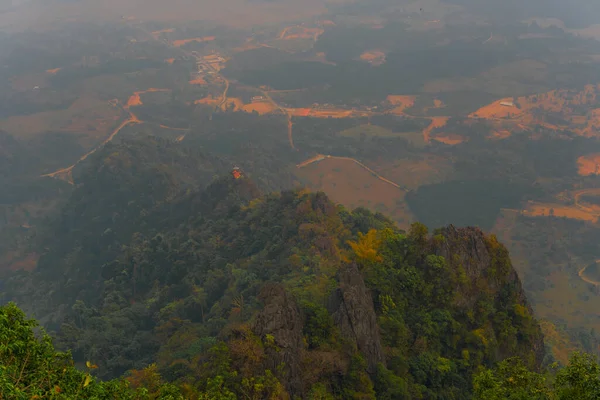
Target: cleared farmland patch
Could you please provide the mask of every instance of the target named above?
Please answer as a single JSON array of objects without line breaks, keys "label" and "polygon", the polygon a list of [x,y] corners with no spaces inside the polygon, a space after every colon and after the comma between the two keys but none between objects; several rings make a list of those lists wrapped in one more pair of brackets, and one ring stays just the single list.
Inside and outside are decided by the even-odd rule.
[{"label": "cleared farmland patch", "polygon": [[430,143],[430,136],[433,130],[435,129],[444,127],[447,123],[449,119],[449,117],[435,117],[431,118],[431,123],[423,132],[423,139],[425,143]]},{"label": "cleared farmland patch", "polygon": [[[65,110],[47,111],[24,116],[15,116],[0,120],[0,128],[21,139],[28,139],[48,131],[64,132],[73,134],[82,138],[89,138],[93,142],[108,135],[110,131],[122,116],[122,112],[116,107],[104,101],[89,97],[82,97]],[[81,143],[85,148],[89,143]]]},{"label": "cleared farmland patch", "polygon": [[585,221],[596,223],[598,220],[598,215],[577,207],[573,206],[564,205],[556,203],[546,203],[530,202],[522,212],[523,215],[531,217],[560,217]]},{"label": "cleared farmland patch", "polygon": [[442,133],[444,134],[437,135],[432,138],[434,140],[451,146],[460,144],[468,140],[464,137],[460,135],[451,133]]},{"label": "cleared farmland patch", "polygon": [[416,96],[401,95],[387,95],[387,100],[392,106],[396,106],[389,112],[399,115],[404,115],[405,110],[413,107],[415,103]]},{"label": "cleared farmland patch", "polygon": [[387,128],[381,126],[370,124],[364,124],[344,130],[337,134],[341,136],[352,137],[356,137],[358,138],[363,137],[367,138],[372,137],[376,137],[391,138],[389,137],[404,138],[414,146],[421,148],[425,146],[426,144],[423,139],[421,132],[395,132]]},{"label": "cleared farmland patch", "polygon": [[410,190],[415,189],[422,185],[440,183],[449,178],[452,173],[452,164],[447,160],[437,156],[430,155],[417,159],[400,159],[392,161],[377,161],[371,162],[375,171],[385,176],[404,187]]},{"label": "cleared farmland patch", "polygon": [[276,110],[275,106],[272,103],[268,102],[253,102],[242,107],[242,110],[249,113],[256,112],[262,115],[270,113]]},{"label": "cleared farmland patch", "polygon": [[384,51],[376,49],[366,51],[359,56],[360,60],[367,62],[374,66],[378,66],[384,64],[386,60],[386,54]]},{"label": "cleared farmland patch", "polygon": [[297,175],[312,189],[325,191],[331,199],[349,208],[364,207],[376,211],[384,212],[396,220],[402,228],[407,228],[414,219],[404,200],[405,192],[392,185],[381,180],[351,160],[347,159],[326,158],[295,170]]},{"label": "cleared farmland patch", "polygon": [[171,43],[176,47],[180,47],[192,42],[202,43],[203,42],[214,41],[216,37],[214,36],[204,36],[206,37],[191,38],[185,39],[175,40]]},{"label": "cleared farmland patch", "polygon": [[600,174],[600,153],[596,153],[582,156],[577,159],[578,170],[578,174],[582,176],[596,175]]}]

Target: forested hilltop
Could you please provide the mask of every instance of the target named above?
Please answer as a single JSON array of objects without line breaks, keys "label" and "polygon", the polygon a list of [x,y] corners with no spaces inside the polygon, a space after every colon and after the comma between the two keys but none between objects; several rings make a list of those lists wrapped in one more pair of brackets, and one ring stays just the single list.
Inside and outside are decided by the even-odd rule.
[{"label": "forested hilltop", "polygon": [[213,155],[184,151],[173,143],[151,140],[145,144],[134,141],[108,146],[92,158],[59,217],[37,239],[43,252],[35,271],[14,273],[3,279],[3,302],[12,301],[46,325],[58,349],[71,350],[72,356],[57,354],[49,338],[35,339],[34,325],[13,303],[0,308],[0,398],[345,399],[459,399],[546,398],[593,399],[600,391],[599,368],[590,357],[576,355],[570,366],[548,376],[541,374],[552,361],[545,354],[543,338],[504,245],[476,228],[445,227],[430,233],[418,222],[406,233],[384,216],[362,209],[350,211],[331,202],[324,193],[299,190],[264,194],[244,172],[238,180],[229,174],[229,165]]}]

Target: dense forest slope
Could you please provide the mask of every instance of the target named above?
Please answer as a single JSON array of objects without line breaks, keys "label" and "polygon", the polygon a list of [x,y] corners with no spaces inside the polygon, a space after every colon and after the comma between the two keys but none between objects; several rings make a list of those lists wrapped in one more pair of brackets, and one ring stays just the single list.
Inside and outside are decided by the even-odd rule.
[{"label": "dense forest slope", "polygon": [[[58,346],[71,350],[76,363],[93,362],[99,367],[94,371],[100,378],[113,378],[153,363],[165,379],[206,392],[216,381],[230,392],[248,398],[471,398],[473,373],[511,356],[519,356],[527,367],[539,371],[544,357],[544,341],[504,246],[475,228],[446,227],[429,234],[423,225],[415,223],[407,234],[382,215],[360,209],[349,211],[332,203],[324,194],[299,190],[263,195],[246,175],[234,180],[220,160],[200,153],[191,154],[168,142],[152,141],[108,145],[77,178],[77,186],[61,215],[41,240],[45,250],[34,272],[13,274],[5,283],[5,300],[12,299],[55,332]],[[213,178],[213,171],[223,171],[221,178]]]}]

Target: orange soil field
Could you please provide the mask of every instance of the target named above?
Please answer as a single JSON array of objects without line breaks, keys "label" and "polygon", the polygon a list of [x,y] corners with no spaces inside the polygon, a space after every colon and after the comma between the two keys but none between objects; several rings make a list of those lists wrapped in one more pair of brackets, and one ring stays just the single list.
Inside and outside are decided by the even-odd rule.
[{"label": "orange soil field", "polygon": [[146,90],[134,92],[134,94],[130,96],[124,108],[128,108],[134,106],[138,106],[143,104],[141,100],[140,95],[145,93],[162,92],[166,92],[171,90],[169,89],[163,89],[151,88]]},{"label": "orange soil field", "polygon": [[165,62],[167,62],[169,64],[173,64],[175,60],[174,58],[168,58],[170,59],[166,59]]},{"label": "orange soil field", "polygon": [[48,73],[52,75],[53,75],[60,71],[62,69],[60,68],[56,68],[54,69],[50,69],[46,71]]},{"label": "orange soil field", "polygon": [[212,97],[212,95],[207,96],[207,97],[197,100],[194,101],[194,104],[216,105],[217,105],[220,103],[220,99],[216,99]]},{"label": "orange soil field", "polygon": [[316,41],[320,35],[324,33],[324,29],[320,28],[308,28],[295,26],[291,26],[284,29],[279,36],[280,39],[288,40],[293,39],[312,39]]},{"label": "orange soil field", "polygon": [[388,101],[393,105],[405,105],[408,107],[412,107],[414,104],[415,99],[416,101],[416,96],[404,95],[388,95],[387,97],[387,101]]},{"label": "orange soil field", "polygon": [[498,130],[500,131],[495,131],[487,138],[494,140],[500,140],[505,139],[511,136],[511,132],[507,130]]},{"label": "orange soil field", "polygon": [[272,112],[277,109],[271,103],[267,102],[256,102],[249,104],[245,105],[242,107],[243,111],[250,113],[254,112],[255,111],[262,115],[265,114]]},{"label": "orange soil field", "polygon": [[435,99],[433,100],[434,104],[434,108],[441,108],[445,106],[443,102],[442,101],[438,99]]},{"label": "orange soil field", "polygon": [[195,85],[204,85],[208,83],[201,77],[199,77],[193,80],[190,80],[189,83]]},{"label": "orange soil field", "polygon": [[384,63],[386,59],[386,55],[383,51],[379,50],[368,50],[370,51],[366,51],[360,55],[360,59],[364,61],[368,62],[373,65],[380,65]]},{"label": "orange soil field", "polygon": [[449,145],[456,145],[465,142],[466,140],[464,137],[456,134],[449,133],[445,133],[440,135],[433,137],[433,139],[439,142]]},{"label": "orange soil field", "polygon": [[515,106],[504,106],[499,103],[504,102],[513,102],[512,98],[505,98],[496,101],[488,105],[483,107],[469,115],[470,117],[483,118],[496,118],[515,117],[521,115],[524,111],[519,109]]},{"label": "orange soil field", "polygon": [[180,47],[188,43],[193,42],[200,42],[198,43],[204,42],[211,41],[215,40],[215,36],[206,36],[208,37],[194,38],[193,38],[178,40],[173,41],[173,45],[176,47]]},{"label": "orange soil field", "polygon": [[370,61],[374,60],[378,58],[386,56],[385,55],[385,53],[381,51],[377,50],[373,50],[371,51],[367,51],[361,54],[360,57],[361,60]]},{"label": "orange soil field", "polygon": [[310,110],[309,116],[317,118],[329,118],[327,117],[336,118],[346,118],[353,114],[353,110],[333,109],[329,109],[327,110]]},{"label": "orange soil field", "polygon": [[432,121],[430,125],[423,131],[423,136],[425,143],[430,143],[430,135],[433,130],[433,129],[440,128],[446,125],[446,124],[449,119],[449,117],[432,117],[431,120]]},{"label": "orange soil field", "polygon": [[522,214],[526,216],[537,217],[542,217],[551,216],[551,210],[553,210],[553,216],[558,217],[563,217],[567,218],[593,222],[597,222],[598,216],[580,209],[574,206],[567,206],[559,204],[543,203],[530,202],[526,209],[522,211]]},{"label": "orange soil field", "polygon": [[289,108],[291,109],[287,109],[288,113],[293,116],[296,116],[305,117],[309,115],[311,111],[311,109],[307,108]]},{"label": "orange soil field", "polygon": [[168,28],[170,29],[164,29],[151,32],[152,36],[154,36],[156,39],[162,33],[170,33],[174,32],[174,29],[172,28]]},{"label": "orange soil field", "polygon": [[398,106],[392,110],[391,109],[391,113],[402,115],[406,109],[413,107],[416,98],[415,96],[395,95],[387,95],[387,101],[393,105]]},{"label": "orange soil field", "polygon": [[134,106],[138,106],[143,104],[140,98],[140,94],[137,92],[130,96],[130,97],[127,102],[126,105],[127,108]]},{"label": "orange soil field", "polygon": [[600,85],[586,85],[583,90],[578,92],[561,89],[535,95],[519,97],[517,101],[521,108],[500,105],[500,102],[512,102],[513,98],[502,98],[468,115],[473,118],[486,118],[490,119],[509,118],[517,120],[523,124],[529,125],[534,124],[541,125],[549,129],[555,130],[561,127],[546,123],[542,119],[535,117],[533,111],[560,113],[571,125],[578,125],[572,130],[580,135],[587,136],[597,136],[600,129],[600,109],[592,109],[584,115],[577,115],[578,107],[583,105],[594,106],[597,102],[597,93],[600,89]]},{"label": "orange soil field", "polygon": [[404,202],[405,192],[391,185],[380,180],[351,160],[327,158],[296,170],[296,174],[307,183],[314,190],[322,190],[334,201],[352,209],[361,206],[374,210],[382,211],[398,221],[402,228],[407,228],[414,219],[407,206]]},{"label": "orange soil field", "polygon": [[582,156],[577,159],[578,171],[579,175],[583,176],[596,175],[600,174],[600,153],[590,154],[591,155]]}]

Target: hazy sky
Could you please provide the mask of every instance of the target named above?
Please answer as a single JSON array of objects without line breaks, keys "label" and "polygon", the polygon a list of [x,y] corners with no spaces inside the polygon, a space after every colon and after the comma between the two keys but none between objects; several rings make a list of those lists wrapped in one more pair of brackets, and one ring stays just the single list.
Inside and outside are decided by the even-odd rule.
[{"label": "hazy sky", "polygon": [[167,22],[176,21],[209,20],[237,27],[242,27],[305,19],[327,12],[327,5],[356,2],[366,5],[384,4],[399,8],[408,4],[430,10],[440,7],[440,2],[461,6],[470,14],[478,14],[495,19],[516,20],[534,17],[552,17],[561,19],[569,28],[582,28],[594,24],[600,24],[600,0],[348,0],[28,0],[13,0],[13,5],[17,1],[23,3],[7,12],[0,13],[0,30],[20,30],[30,28],[42,30],[54,27],[61,23],[78,21],[83,22],[108,22],[120,20],[122,16],[144,21],[152,20]]}]

